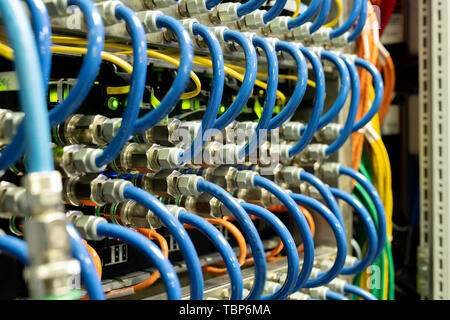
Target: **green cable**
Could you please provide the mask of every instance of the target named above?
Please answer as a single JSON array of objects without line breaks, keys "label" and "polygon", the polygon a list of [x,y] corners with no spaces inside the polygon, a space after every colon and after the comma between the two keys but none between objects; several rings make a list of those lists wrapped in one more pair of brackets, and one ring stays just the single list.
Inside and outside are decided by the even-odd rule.
[{"label": "green cable", "polygon": [[[363,204],[368,210],[375,224],[376,228],[378,228],[378,218],[376,212],[376,208],[372,200],[367,192],[359,183],[355,183],[355,190],[357,194],[361,195],[361,199]],[[384,254],[384,249],[382,255],[374,262],[373,266],[377,267],[381,272],[381,278],[380,280],[381,284],[381,288],[372,288],[372,294],[381,300],[383,299],[384,285],[384,258],[383,260]],[[376,270],[372,269],[372,276]]]},{"label": "green cable", "polygon": [[391,300],[395,300],[395,270],[393,261],[393,257],[391,245],[389,243],[387,240],[386,247],[388,257],[389,267],[389,280],[388,299]]},{"label": "green cable", "polygon": [[[374,222],[376,228],[378,228],[378,219],[376,213],[376,208],[367,192],[360,184],[356,182],[355,185],[355,191],[354,195],[368,210]],[[379,299],[382,298],[381,292],[382,292],[384,285],[384,277],[382,271],[381,276],[381,288],[372,288],[371,291],[372,294]],[[372,265],[378,267],[380,271],[385,269],[381,269],[380,260],[381,259],[377,259]],[[362,273],[360,273],[359,281],[361,280]],[[376,271],[372,268],[372,275]],[[357,283],[359,287],[360,282]]]}]

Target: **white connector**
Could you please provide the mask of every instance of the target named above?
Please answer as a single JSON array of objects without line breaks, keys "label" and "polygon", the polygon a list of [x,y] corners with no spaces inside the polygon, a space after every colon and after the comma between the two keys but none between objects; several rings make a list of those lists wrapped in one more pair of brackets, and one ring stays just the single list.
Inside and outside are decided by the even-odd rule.
[{"label": "white connector", "polygon": [[311,22],[306,22],[306,23],[292,30],[291,34],[294,40],[299,40],[301,41],[306,39],[310,39],[312,35],[310,32],[310,28],[312,24]]},{"label": "white connector", "polygon": [[74,166],[77,171],[83,173],[97,173],[106,170],[107,164],[99,168],[96,164],[96,158],[103,153],[102,149],[87,148],[83,148],[74,154],[73,161]]},{"label": "white connector", "polygon": [[319,45],[327,43],[331,42],[330,41],[330,34],[332,30],[332,28],[329,28],[323,27],[321,28],[312,34],[312,38],[315,44],[319,44]]},{"label": "white connector", "polygon": [[238,16],[237,11],[239,7],[242,4],[238,3],[221,3],[213,9],[213,13],[217,13],[216,14],[222,24],[224,24],[239,21],[241,18]]},{"label": "white connector", "polygon": [[277,35],[284,34],[290,32],[290,30],[288,26],[288,23],[291,18],[286,16],[279,16],[269,23],[269,27],[270,31],[273,35]]},{"label": "white connector", "polygon": [[267,25],[264,21],[264,16],[266,12],[266,10],[260,10],[258,9],[244,16],[244,20],[245,26],[249,29],[253,29],[251,30],[262,28],[267,26]]},{"label": "white connector", "polygon": [[103,19],[104,25],[108,26],[119,23],[115,13],[118,6],[124,6],[124,5],[121,1],[115,0],[108,0],[110,1],[105,1],[100,3],[96,3],[95,5],[99,11]]},{"label": "white connector", "polygon": [[349,33],[347,32],[342,35],[336,38],[332,39],[331,38],[331,43],[334,47],[339,48],[341,48],[347,46],[349,43],[348,39]]},{"label": "white connector", "polygon": [[145,33],[152,33],[157,32],[162,30],[157,26],[157,17],[164,14],[160,11],[156,10],[149,11],[151,10],[149,10],[145,11],[137,12],[136,14],[138,17],[142,22],[144,27]]}]

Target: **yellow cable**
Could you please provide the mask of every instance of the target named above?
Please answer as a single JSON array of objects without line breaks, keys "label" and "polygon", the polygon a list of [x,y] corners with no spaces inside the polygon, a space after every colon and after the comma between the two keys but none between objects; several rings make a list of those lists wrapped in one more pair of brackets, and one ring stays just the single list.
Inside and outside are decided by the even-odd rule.
[{"label": "yellow cable", "polygon": [[[201,91],[201,82],[199,78],[195,73],[196,72],[191,71],[190,75],[196,87],[193,91],[186,92],[182,95],[180,99],[190,99],[196,97]],[[52,36],[52,42],[56,44],[71,44],[86,45],[87,41],[83,39],[71,37]],[[165,54],[158,51],[152,50],[147,50],[148,56],[162,60],[167,62],[173,65],[179,66],[179,61]],[[121,50],[127,50],[122,52],[124,54],[132,54],[131,47],[114,43],[105,42],[105,47],[107,48]],[[119,52],[114,53],[119,55]]]},{"label": "yellow cable", "polygon": [[341,15],[342,13],[342,5],[340,0],[335,0],[335,2],[337,6],[337,14],[335,18],[331,21],[328,23],[323,26],[325,27],[332,27],[338,23]]},{"label": "yellow cable", "polygon": [[1,56],[9,60],[13,60],[14,58],[14,53],[12,49],[8,46],[2,43],[0,43],[0,56]]},{"label": "yellow cable", "polygon": [[[296,81],[298,80],[298,77],[294,75],[291,75],[279,74],[279,78],[291,80]],[[243,67],[229,64],[225,64],[225,66],[241,72],[245,72],[245,68]],[[308,85],[314,88],[315,88],[316,84],[315,82],[309,79],[308,80]],[[262,73],[258,72],[257,75],[259,77],[268,77],[268,74],[266,73]]]},{"label": "yellow cable", "polygon": [[292,18],[294,18],[298,16],[301,6],[301,0],[295,0],[296,2],[296,10],[291,17]]},{"label": "yellow cable", "polygon": [[[174,63],[175,61],[179,62],[179,55],[176,53],[172,54],[166,54],[156,50],[148,50],[148,54],[156,58],[164,60],[168,62],[170,58],[174,59],[169,63]],[[65,43],[85,45],[86,44],[86,40],[78,38],[70,37],[52,36],[53,43]],[[130,54],[131,47],[115,43],[105,42],[105,48],[117,49],[123,51],[115,52],[117,54]],[[194,64],[200,65],[211,68],[213,63],[208,59],[196,56],[194,59]],[[230,75],[242,82],[244,78],[244,74],[235,71],[230,68],[225,67],[225,72]],[[191,76],[196,86],[196,91],[200,92],[200,82],[194,73],[194,77],[191,72]],[[286,97],[281,91],[277,90],[277,96],[280,100],[280,103],[283,104],[286,102]],[[254,84],[264,89],[267,89],[267,84],[257,79]],[[183,94],[182,99],[187,99]],[[295,76],[292,80],[298,80]],[[190,94],[189,92],[184,94]]]}]

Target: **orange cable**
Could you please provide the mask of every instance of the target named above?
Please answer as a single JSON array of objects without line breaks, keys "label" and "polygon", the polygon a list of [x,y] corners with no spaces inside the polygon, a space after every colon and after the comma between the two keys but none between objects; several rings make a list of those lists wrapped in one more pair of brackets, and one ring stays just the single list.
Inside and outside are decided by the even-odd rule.
[{"label": "orange cable", "polygon": [[[123,292],[129,292],[129,295],[139,291],[146,289],[159,279],[160,275],[159,271],[155,271],[145,280],[140,283],[133,286],[128,287],[110,291],[106,295],[110,297],[118,293]],[[169,254],[169,250],[167,242],[165,238],[153,229],[149,229],[139,228],[134,231],[138,232],[147,237],[151,240],[157,240],[160,246],[161,250],[167,258]]]}]

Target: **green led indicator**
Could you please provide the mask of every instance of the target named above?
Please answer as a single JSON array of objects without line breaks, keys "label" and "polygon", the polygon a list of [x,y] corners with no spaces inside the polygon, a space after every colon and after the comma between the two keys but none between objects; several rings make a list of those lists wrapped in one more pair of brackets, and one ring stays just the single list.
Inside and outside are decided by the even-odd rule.
[{"label": "green led indicator", "polygon": [[117,110],[117,108],[118,108],[120,104],[118,99],[114,97],[112,97],[108,99],[108,108],[112,110]]},{"label": "green led indicator", "polygon": [[226,110],[226,107],[223,105],[221,105],[219,110],[219,114],[223,114]]}]

